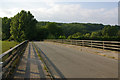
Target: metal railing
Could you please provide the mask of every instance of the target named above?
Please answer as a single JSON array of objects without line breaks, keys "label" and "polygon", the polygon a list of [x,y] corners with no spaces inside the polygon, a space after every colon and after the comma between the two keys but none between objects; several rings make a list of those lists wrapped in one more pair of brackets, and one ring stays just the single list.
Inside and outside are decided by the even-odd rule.
[{"label": "metal railing", "polygon": [[75,40],[61,39],[49,39],[44,41],[48,41],[52,42],[50,41],[55,42],[62,43],[75,45],[79,46],[90,47],[95,48],[99,48],[105,50],[103,49],[109,50],[120,51],[120,42],[118,41],[103,41],[89,40]]},{"label": "metal railing", "polygon": [[0,72],[2,74],[2,78],[11,78],[12,73],[13,75],[14,70],[18,63],[22,54],[24,51],[27,45],[28,41],[25,41],[21,43],[12,48],[0,55],[0,61],[1,59],[0,65],[2,68],[2,70]]}]

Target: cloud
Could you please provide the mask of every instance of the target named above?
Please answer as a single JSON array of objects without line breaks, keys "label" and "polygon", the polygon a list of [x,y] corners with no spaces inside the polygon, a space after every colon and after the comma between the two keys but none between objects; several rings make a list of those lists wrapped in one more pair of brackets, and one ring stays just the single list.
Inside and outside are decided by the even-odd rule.
[{"label": "cloud", "polygon": [[35,15],[38,20],[48,20],[52,21],[65,22],[87,22],[92,23],[90,22],[94,23],[92,22],[97,23],[112,24],[117,24],[118,12],[117,8],[113,8],[109,10],[104,8],[95,9],[91,9],[83,8],[79,5],[73,4],[69,5],[53,5],[55,6],[49,9],[44,8],[40,8],[36,10],[31,10],[31,12]]},{"label": "cloud", "polygon": [[48,21],[63,22],[80,22],[95,23],[111,24],[118,24],[117,22],[118,18],[117,20],[118,11],[117,8],[105,9],[107,8],[92,9],[84,8],[79,4],[56,4],[55,5],[54,0],[53,1],[53,2],[49,0],[47,3],[45,0],[44,0],[47,6],[50,6],[48,7],[32,8],[16,8],[8,9],[10,8],[6,9],[0,9],[0,17],[6,17],[4,16],[11,17],[12,17],[23,9],[29,11],[34,15],[37,20],[42,21]]},{"label": "cloud", "polygon": [[47,2],[118,2],[120,0],[2,0],[0,1],[9,2],[44,2],[42,1]]}]

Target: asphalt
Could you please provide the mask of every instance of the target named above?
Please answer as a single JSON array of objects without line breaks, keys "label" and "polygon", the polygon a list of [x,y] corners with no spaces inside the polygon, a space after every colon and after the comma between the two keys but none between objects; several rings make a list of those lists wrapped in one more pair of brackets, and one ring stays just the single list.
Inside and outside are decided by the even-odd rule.
[{"label": "asphalt", "polygon": [[73,49],[74,48],[70,48],[60,45],[56,45],[51,43],[41,42],[34,42],[44,53],[55,66],[64,76],[66,78],[117,78],[118,76],[118,61],[110,58],[105,57],[98,55],[92,54],[88,52],[81,51]]}]

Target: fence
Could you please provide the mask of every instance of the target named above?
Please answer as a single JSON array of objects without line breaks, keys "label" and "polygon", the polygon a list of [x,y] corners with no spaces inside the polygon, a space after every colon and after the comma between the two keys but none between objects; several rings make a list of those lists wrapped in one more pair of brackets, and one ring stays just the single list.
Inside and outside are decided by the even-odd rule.
[{"label": "fence", "polygon": [[95,48],[99,48],[105,50],[103,49],[109,50],[120,51],[120,42],[118,41],[103,41],[89,40],[74,40],[60,39],[49,39],[44,41],[49,41],[61,43],[70,44],[79,46],[90,47]]},{"label": "fence", "polygon": [[13,72],[14,72],[14,68],[17,66],[18,62],[19,61],[21,56],[24,51],[26,46],[27,46],[28,41],[25,41],[19,44],[7,51],[0,55],[0,61],[1,59],[0,66],[2,70],[0,72],[2,74],[2,78],[10,78]]}]

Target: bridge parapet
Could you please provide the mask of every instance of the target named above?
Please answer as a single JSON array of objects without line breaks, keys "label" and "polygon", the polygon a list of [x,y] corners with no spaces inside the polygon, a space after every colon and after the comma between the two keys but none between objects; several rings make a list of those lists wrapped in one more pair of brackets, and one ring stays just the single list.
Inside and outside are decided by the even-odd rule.
[{"label": "bridge parapet", "polygon": [[5,78],[10,78],[12,73],[14,72],[14,70],[18,63],[20,59],[20,58],[24,51],[27,45],[28,41],[27,40],[19,44],[12,48],[0,55],[0,69],[3,69],[1,70],[0,70],[0,74],[2,74],[2,76],[0,77]]}]

